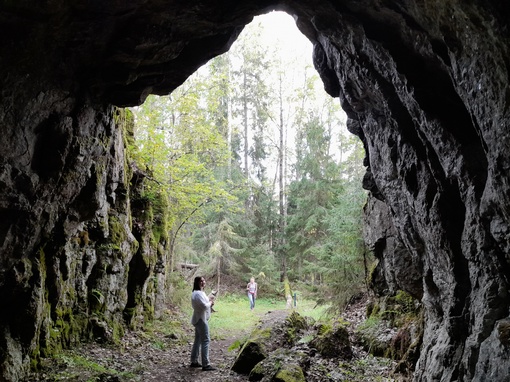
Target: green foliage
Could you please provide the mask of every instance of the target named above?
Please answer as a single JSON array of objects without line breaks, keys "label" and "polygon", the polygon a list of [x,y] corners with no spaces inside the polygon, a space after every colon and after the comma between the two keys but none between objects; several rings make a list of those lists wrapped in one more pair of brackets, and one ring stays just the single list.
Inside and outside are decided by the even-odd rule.
[{"label": "green foliage", "polygon": [[228,351],[237,351],[242,348],[247,339],[246,337],[238,339],[237,339],[228,347]]},{"label": "green foliage", "polygon": [[167,230],[170,237],[172,250],[183,225],[194,221],[200,223],[203,219],[207,209],[218,209],[225,205],[232,197],[226,190],[229,186],[222,179],[215,176],[216,171],[229,161],[228,147],[224,137],[218,127],[209,119],[207,111],[201,104],[200,95],[206,85],[199,76],[191,82],[179,89],[172,96],[156,98],[152,96],[140,107],[134,109],[137,124],[135,130],[136,146],[132,150],[132,155],[135,159],[139,168],[146,173],[140,197],[150,202],[156,211],[163,209],[168,222],[168,227],[161,227]]},{"label": "green foliage", "polygon": [[358,326],[358,330],[362,331],[363,330],[369,329],[376,328],[379,326],[380,326],[381,318],[378,316],[374,315],[369,317]]},{"label": "green foliage", "polygon": [[170,301],[172,304],[181,308],[187,307],[189,303],[190,293],[190,286],[179,272],[171,272],[169,276],[168,282],[170,287]]},{"label": "green foliage", "polygon": [[[366,195],[361,189],[363,150],[355,138],[339,131],[344,125],[338,101],[318,93],[322,86],[310,62],[301,65],[273,54],[282,48],[277,46],[268,54],[259,37],[265,33],[261,26],[251,25],[245,29],[228,54],[213,59],[167,97],[149,97],[142,106],[132,109],[135,119],[134,140],[127,140],[131,155],[143,176],[138,197],[152,206],[153,219],[156,223],[153,246],[168,240],[170,270],[179,262],[199,264],[201,273],[216,281],[216,289],[221,289],[221,282],[225,279],[240,283],[253,274],[265,292],[280,293],[280,279],[286,272],[292,284],[303,281],[324,306],[332,300],[331,309],[338,309],[357,291],[364,286],[364,250],[361,239],[361,211]],[[186,301],[176,289],[172,299]],[[277,178],[286,183],[277,187]]]},{"label": "green foliage", "polygon": [[331,104],[325,115],[312,114],[302,118],[302,126],[298,133],[297,145],[298,159],[295,166],[297,179],[290,184],[289,207],[289,216],[287,230],[289,259],[292,267],[289,273],[294,279],[307,280],[315,289],[315,294],[320,302],[334,301],[333,309],[338,310],[346,303],[351,296],[364,287],[364,251],[361,232],[362,222],[362,206],[367,198],[359,185],[359,180],[351,176],[355,167],[338,160],[346,152],[355,158],[361,149],[342,137],[337,141],[340,146],[340,157],[335,159],[332,148],[333,136],[330,127],[336,111]]},{"label": "green foliage", "polygon": [[155,339],[152,344],[152,346],[156,349],[161,350],[163,350],[167,347],[166,346],[165,342],[160,339]]},{"label": "green foliage", "polygon": [[55,356],[55,361],[59,367],[57,367],[55,371],[49,373],[48,377],[53,381],[87,380],[92,381],[104,380],[104,378],[115,380],[133,379],[136,375],[133,371],[119,371],[105,365],[111,361],[110,359],[102,359],[101,361],[93,360],[74,351],[66,351]]},{"label": "green foliage", "polygon": [[227,217],[217,222],[211,221],[209,224],[201,226],[198,232],[194,236],[198,248],[203,248],[203,254],[202,262],[207,264],[204,267],[204,273],[211,275],[217,275],[233,273],[238,268],[237,260],[235,256],[239,242],[238,236],[234,230]]}]

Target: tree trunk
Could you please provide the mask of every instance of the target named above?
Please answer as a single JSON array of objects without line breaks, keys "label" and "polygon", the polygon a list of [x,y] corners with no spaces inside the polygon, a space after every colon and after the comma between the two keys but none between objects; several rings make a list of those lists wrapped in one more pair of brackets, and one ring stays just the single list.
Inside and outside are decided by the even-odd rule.
[{"label": "tree trunk", "polygon": [[248,123],[248,107],[247,84],[247,75],[245,70],[243,73],[243,85],[244,89],[243,96],[243,111],[244,145],[244,172],[247,179],[249,174],[248,167],[248,153],[249,149],[248,144],[248,130],[249,132]]},{"label": "tree trunk", "polygon": [[288,309],[292,308],[292,291],[290,285],[290,283],[287,277],[285,277],[283,283],[284,281],[284,291],[286,303],[286,308]]},{"label": "tree trunk", "polygon": [[279,172],[279,245],[279,251],[281,258],[281,279],[285,280],[287,276],[286,271],[287,264],[284,246],[285,246],[285,211],[284,188],[284,121],[283,112],[282,75],[280,72],[279,79],[279,103],[280,109],[279,118],[280,116],[279,125],[279,156],[278,160]]},{"label": "tree trunk", "polygon": [[219,294],[221,278],[221,256],[219,260],[218,258],[217,267],[217,281],[216,294],[216,298]]}]

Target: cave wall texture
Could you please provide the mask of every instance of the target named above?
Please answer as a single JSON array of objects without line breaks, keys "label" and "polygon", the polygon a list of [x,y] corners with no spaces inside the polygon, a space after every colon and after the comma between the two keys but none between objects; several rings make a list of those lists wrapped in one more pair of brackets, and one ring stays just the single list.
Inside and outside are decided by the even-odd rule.
[{"label": "cave wall texture", "polygon": [[17,381],[47,353],[83,338],[106,338],[122,334],[122,322],[134,323],[157,312],[158,289],[150,280],[164,277],[165,236],[153,237],[147,209],[132,197],[137,184],[123,147],[130,134],[128,117],[116,108],[141,104],[148,94],[168,94],[205,61],[227,50],[251,17],[277,8],[293,15],[299,28],[314,43],[314,62],[329,94],[338,97],[349,118],[348,129],[363,140],[367,154],[364,185],[371,193],[366,209],[366,240],[380,261],[376,274],[387,291],[405,290],[422,301],[426,313],[422,351],[414,373],[414,381],[509,381],[510,369],[509,279],[510,275],[510,59],[509,2],[492,0],[398,0],[192,1],[160,0],[41,2],[18,0],[0,4],[0,358],[0,381]]}]

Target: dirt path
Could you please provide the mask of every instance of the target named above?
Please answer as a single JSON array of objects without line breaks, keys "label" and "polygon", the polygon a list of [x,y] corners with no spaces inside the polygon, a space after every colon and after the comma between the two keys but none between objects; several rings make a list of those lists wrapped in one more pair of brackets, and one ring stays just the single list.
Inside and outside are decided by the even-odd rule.
[{"label": "dirt path", "polygon": [[[189,368],[191,344],[194,335],[192,328],[186,327],[184,335],[179,338],[161,335],[159,339],[141,332],[132,332],[125,335],[120,346],[107,346],[95,343],[86,344],[71,351],[67,351],[56,360],[45,360],[44,371],[31,376],[26,382],[54,382],[58,381],[91,382],[233,382],[248,381],[248,377],[234,373],[230,369],[238,352],[228,350],[235,341],[243,337],[248,333],[211,333],[210,356],[211,364],[218,369],[214,371],[203,371],[199,368]],[[331,360],[332,370],[338,370],[337,377],[332,376],[329,381],[344,381],[342,369],[344,368],[353,374],[364,375],[361,379],[353,378],[348,380],[365,382],[372,381],[403,381],[390,376],[393,365],[391,361],[376,359],[367,355],[361,347],[357,346],[353,337],[354,361],[348,364],[344,362],[339,370],[341,360]],[[342,316],[351,323],[351,333],[364,318],[365,301],[360,300],[350,306]],[[290,311],[272,311],[261,316],[262,326],[271,326],[275,323],[283,320]]]},{"label": "dirt path", "polygon": [[210,345],[210,354],[211,364],[218,369],[214,371],[203,371],[199,368],[190,368],[190,354],[194,333],[192,328],[186,328],[184,335],[181,339],[164,336],[155,339],[146,335],[142,332],[131,332],[126,334],[122,340],[120,346],[104,345],[96,343],[88,343],[67,351],[56,359],[47,359],[43,361],[43,371],[31,375],[25,382],[51,382],[62,381],[85,382],[167,382],[171,381],[216,382],[227,382],[248,381],[248,377],[234,373],[230,370],[236,355],[236,350],[228,351],[229,347],[244,333],[228,333],[220,336],[216,333],[212,333],[212,339]]},{"label": "dirt path", "polygon": [[[142,374],[142,381],[167,382],[167,381],[186,382],[221,382],[248,381],[248,377],[237,374],[230,370],[235,358],[235,351],[228,351],[228,349],[237,338],[232,337],[218,340],[212,339],[210,346],[210,356],[211,364],[218,369],[214,371],[202,371],[201,368],[189,368],[190,358],[191,342],[157,354],[157,359],[151,359],[151,367],[146,367]],[[193,333],[190,333],[189,337],[191,341]]]},{"label": "dirt path", "polygon": [[[237,352],[236,350],[230,351],[228,350],[234,342],[246,333],[241,333],[233,332],[225,334],[220,334],[220,339],[214,337],[218,335],[212,332],[212,339],[210,345],[210,356],[211,364],[218,370],[205,372],[198,368],[194,369],[189,367],[190,361],[190,353],[193,337],[193,330],[187,330],[188,343],[184,344],[173,344],[172,349],[167,351],[158,352],[149,358],[145,357],[146,366],[142,374],[142,381],[167,382],[167,381],[186,382],[227,382],[248,381],[248,376],[241,375],[233,372],[230,369],[234,362]],[[264,326],[271,326],[274,322],[284,320],[290,311],[273,311],[265,314],[260,318]],[[141,350],[140,357],[149,350],[142,347],[137,349]],[[146,363],[149,362],[150,366]]]}]

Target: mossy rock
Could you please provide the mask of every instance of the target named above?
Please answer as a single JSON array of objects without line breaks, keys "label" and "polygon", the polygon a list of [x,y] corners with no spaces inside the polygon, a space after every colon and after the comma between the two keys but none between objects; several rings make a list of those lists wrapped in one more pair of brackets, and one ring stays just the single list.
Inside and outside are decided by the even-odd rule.
[{"label": "mossy rock", "polygon": [[232,367],[232,370],[240,374],[249,374],[256,365],[267,357],[267,353],[264,344],[258,339],[251,339],[246,342],[241,349]]},{"label": "mossy rock", "polygon": [[252,369],[249,373],[249,381],[261,381],[268,372],[267,367],[263,362],[258,362]]},{"label": "mossy rock", "polygon": [[406,292],[399,290],[394,297],[394,302],[399,305],[399,310],[403,313],[418,313],[419,307],[418,303],[417,305],[416,303],[416,299]]},{"label": "mossy rock", "polygon": [[308,329],[309,325],[306,318],[302,316],[294,310],[286,319],[286,324],[287,326],[296,330],[304,330]]},{"label": "mossy rock", "polygon": [[361,325],[358,328],[357,333],[364,349],[374,356],[388,356],[391,352],[391,346],[392,340],[396,332],[389,322],[376,317],[372,316]]},{"label": "mossy rock", "polygon": [[387,296],[377,301],[372,301],[367,307],[367,317],[377,317],[387,321],[393,326],[400,327],[404,325],[410,320],[414,320],[419,314],[421,310],[421,306],[416,299],[415,299],[409,294],[403,291],[398,291],[394,296]]},{"label": "mossy rock", "polygon": [[251,371],[249,375],[249,381],[271,382],[276,381],[284,382],[305,381],[304,373],[300,365],[303,363],[306,356],[304,353],[290,350],[290,349],[281,348],[268,355],[269,356],[257,364]]},{"label": "mossy rock", "polygon": [[293,346],[299,339],[299,334],[306,330],[311,326],[307,319],[298,313],[294,311],[286,319],[284,325],[286,329],[285,332],[285,340],[288,345]]},{"label": "mossy rock", "polygon": [[[397,360],[408,358],[406,355],[415,342],[420,341],[423,334],[420,329],[422,318],[421,305],[409,294],[403,291],[398,291],[394,296],[388,296],[371,303],[367,309],[368,319],[358,327],[358,332],[360,339],[363,344],[365,349],[375,356],[381,356]],[[411,363],[415,362],[413,355],[412,358]]]},{"label": "mossy rock", "polygon": [[287,365],[283,365],[277,373],[273,380],[275,382],[306,382],[306,380],[302,368],[298,365],[292,364]]},{"label": "mossy rock", "polygon": [[[305,317],[294,311],[275,311],[267,313],[262,319],[258,326],[251,334],[247,341],[242,345],[232,368],[233,371],[242,374],[250,374],[250,380],[258,381],[269,376],[274,377],[282,365],[295,364],[299,365],[303,357],[302,352],[291,351],[290,349],[297,344],[302,344],[306,343],[302,339],[305,334],[314,328],[315,322],[313,318]],[[308,337],[313,337],[309,333]]]},{"label": "mossy rock", "polygon": [[311,341],[310,345],[315,348],[323,357],[328,358],[340,357],[344,359],[348,359],[352,358],[353,354],[347,329],[343,326],[336,326],[338,327],[328,330],[322,331]]},{"label": "mossy rock", "polygon": [[110,215],[108,220],[109,230],[110,239],[112,243],[119,245],[127,239],[127,235],[125,226],[121,221],[118,216]]},{"label": "mossy rock", "polygon": [[413,324],[415,330],[410,330],[412,329],[408,327],[404,328],[409,331],[410,337],[410,344],[404,345],[400,350],[401,354],[404,350],[406,352],[396,358],[400,360],[394,371],[403,374],[412,374],[418,361],[420,355],[420,351],[423,341],[424,319],[424,315],[423,312]]}]

